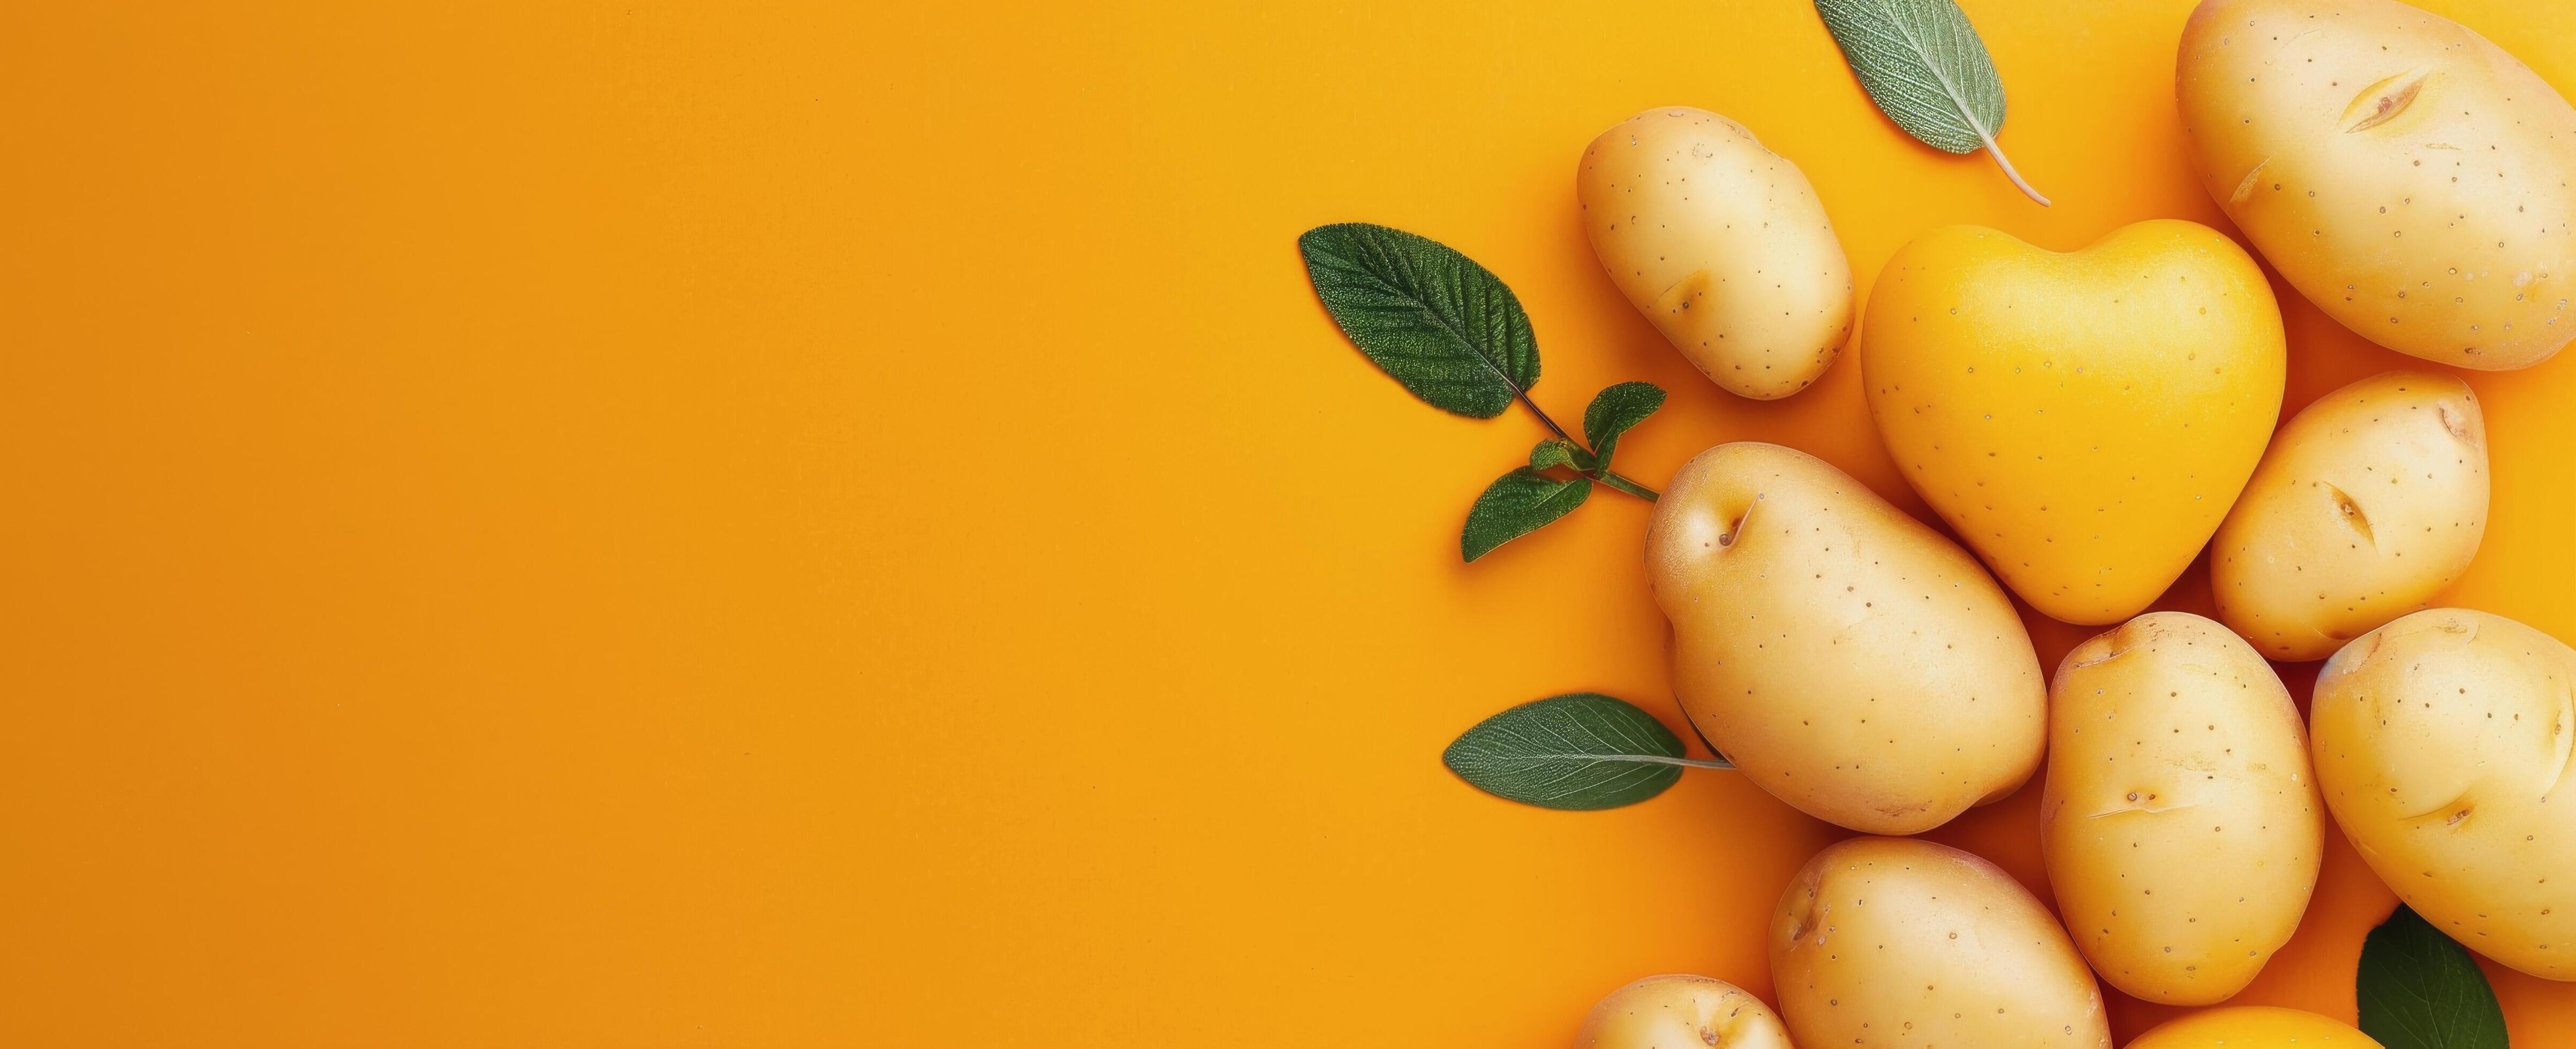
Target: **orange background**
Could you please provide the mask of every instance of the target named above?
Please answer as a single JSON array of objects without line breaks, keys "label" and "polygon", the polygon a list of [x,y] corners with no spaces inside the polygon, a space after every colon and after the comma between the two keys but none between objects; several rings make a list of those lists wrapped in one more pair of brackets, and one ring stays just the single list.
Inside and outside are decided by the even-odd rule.
[{"label": "orange background", "polygon": [[[1456,732],[1513,702],[1585,688],[1635,699],[1679,726],[1638,550],[1647,509],[1615,494],[1471,567],[1454,557],[1464,507],[1541,433],[1524,415],[1470,422],[1417,405],[1343,343],[1308,292],[1292,238],[1324,221],[1378,220],[1448,241],[1504,275],[1534,315],[1547,367],[1536,397],[1566,419],[1607,382],[1652,379],[1673,402],[1621,445],[1621,468],[1654,485],[1708,444],[1755,437],[1812,450],[1920,513],[1875,439],[1848,359],[1794,400],[1751,404],[1705,383],[1615,294],[1584,246],[1570,189],[1577,154],[1597,130],[1653,104],[1699,104],[1740,118],[1813,178],[1864,282],[1904,240],[1938,223],[1983,222],[2060,249],[2152,215],[2222,222],[2191,176],[2169,86],[2184,1],[1967,0],[2012,93],[2006,147],[2057,207],[2025,203],[1982,158],[1935,154],[1876,114],[1800,0],[1100,2],[987,6],[843,1],[729,6],[555,3],[35,4],[0,17],[0,948],[0,1043],[12,1045],[607,1045],[1558,1046],[1600,993],[1654,971],[1697,970],[1768,993],[1762,919],[1792,869],[1837,834],[1726,773],[1694,773],[1653,803],[1595,815],[1535,811],[1474,793],[1436,760]],[[2454,598],[2576,639],[2576,354],[2524,373],[2476,376],[2496,449],[2493,527]],[[2357,944],[2393,899],[2338,839],[2302,934],[2242,999],[2350,1015]],[[2575,89],[2576,9],[2553,2],[2433,1]],[[2282,288],[2293,348],[2289,406],[2406,358],[2366,346]],[[2033,788],[1931,835],[1979,850],[2040,889]],[[2518,1046],[2576,1044],[2576,987],[2498,973]],[[2050,666],[2084,630],[2036,623]],[[2199,568],[2162,607],[2208,608]],[[2160,1014],[2114,998],[2122,1038]]]}]

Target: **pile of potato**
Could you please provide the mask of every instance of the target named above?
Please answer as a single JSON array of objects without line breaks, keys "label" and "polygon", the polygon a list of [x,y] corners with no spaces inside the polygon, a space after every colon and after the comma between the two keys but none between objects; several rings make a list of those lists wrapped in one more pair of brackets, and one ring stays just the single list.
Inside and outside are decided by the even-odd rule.
[{"label": "pile of potato", "polygon": [[[2329,815],[2379,876],[2429,922],[2497,962],[2546,979],[2576,980],[2576,791],[2565,790],[2576,729],[2576,649],[2512,619],[2427,604],[2475,557],[2489,513],[2486,425],[2472,388],[2446,372],[2390,372],[2326,394],[2278,428],[2287,352],[2278,306],[2256,261],[2227,236],[2187,221],[2142,221],[2072,254],[2043,251],[1987,228],[1930,232],[1894,256],[1857,312],[1848,263],[1804,174],[1725,116],[1674,107],[1646,112],[1605,132],[1583,155],[1578,188],[1591,241],[1612,281],[1712,381],[1747,398],[1783,397],[1814,383],[1853,333],[1870,412],[1900,471],[1960,541],[1924,525],[1821,459],[1752,441],[1714,447],[1685,466],[1655,510],[1645,552],[1657,601],[1672,621],[1675,692],[1690,719],[1751,780],[1807,814],[1872,835],[1913,835],[2010,794],[2043,769],[2042,847],[2057,912],[1983,858],[1909,837],[1856,837],[1816,854],[1780,896],[1769,939],[1778,1014],[1747,992],[1705,977],[1653,976],[1612,993],[1583,1026],[1585,1047],[1716,1046],[2109,1047],[2099,978],[2144,1001],[2209,1006],[2243,990],[2296,930],[2316,882]],[[2176,76],[2179,105],[2210,194],[2282,277],[2331,316],[2383,346],[2450,366],[2494,370],[2538,364],[2576,335],[2565,284],[2576,272],[2576,110],[2524,65],[2468,29],[2392,0],[2206,0],[2183,32]],[[2132,1046],[2371,1045],[2343,1024],[2287,1009],[2223,1009],[2187,1016]],[[2046,616],[2106,628],[2045,675],[2007,589]],[[2206,547],[2219,616],[2145,612]],[[2306,725],[2268,661],[2323,660]]]}]

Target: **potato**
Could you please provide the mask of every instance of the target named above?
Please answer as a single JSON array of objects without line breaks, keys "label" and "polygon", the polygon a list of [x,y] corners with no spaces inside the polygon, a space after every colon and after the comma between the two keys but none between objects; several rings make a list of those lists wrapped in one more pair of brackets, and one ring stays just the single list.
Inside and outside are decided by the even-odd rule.
[{"label": "potato", "polygon": [[1899,834],[1931,829],[1973,806],[2009,795],[2036,770],[2044,745],[2045,689],[2030,638],[2005,594],[1967,553],[1830,465],[1804,453],[1771,444],[1744,442],[1712,447],[1681,469],[1655,508],[1647,537],[1648,574],[1658,602],[1672,623],[1675,692],[1688,717],[1750,780],[1810,815],[1865,832]]},{"label": "potato", "polygon": [[2425,605],[2467,569],[2482,539],[2490,500],[2483,415],[2472,390],[2457,377],[2419,372],[2390,372],[2355,382],[2318,399],[2284,426],[2212,542],[2211,576],[2220,618],[2273,660],[2322,660],[2345,641]]},{"label": "potato", "polygon": [[2279,1007],[2244,1006],[2207,1010],[2176,1019],[2153,1028],[2130,1043],[2126,1049],[2382,1049],[2380,1043],[2348,1025],[2314,1013]]},{"label": "potato", "polygon": [[1696,975],[1670,974],[1646,977],[1623,986],[1601,1000],[1586,1017],[1574,1041],[1575,1049],[1789,1049],[1793,1045],[1779,1017],[1760,999],[1724,981]]},{"label": "potato", "polygon": [[2038,900],[2005,872],[1974,854],[1918,839],[1854,838],[1828,847],[1807,862],[1784,893],[1771,923],[1770,961],[1783,1015],[1800,1046],[1896,1045],[1924,1049],[2037,1049],[2044,1046],[2107,1049],[2111,1045],[2101,993],[2067,936]]},{"label": "potato", "polygon": [[1928,232],[1899,251],[1881,272],[1868,306],[1858,356],[1872,419],[1907,480],[2011,589],[2047,616],[2075,624],[2112,624],[2142,612],[2194,561],[2250,477],[2278,418],[2287,353],[2277,304],[2257,264],[2223,234],[2191,222],[2155,220],[2125,226],[2078,252],[2047,252],[1994,230],[1964,226]]},{"label": "potato", "polygon": [[2393,0],[2206,0],[2192,13],[2182,37],[2176,72],[2178,103],[2207,191],[2290,284],[2345,326],[2390,349],[2451,365],[2490,370],[2524,368],[2549,358],[2576,333],[2568,287],[2576,269],[2576,109],[2520,61],[2461,25]]},{"label": "potato", "polygon": [[2077,645],[2061,664],[2051,686],[2050,749],[2041,810],[2042,850],[2061,915],[2079,949],[2106,981],[2137,999],[2198,1006],[2223,1001],[2247,986],[2296,931],[2316,882],[2323,852],[2324,814],[2313,782],[2301,718],[2285,688],[2262,657],[2220,623],[2187,613],[2155,611]]},{"label": "potato", "polygon": [[2502,616],[2462,609],[2433,609],[2406,616],[2348,643],[2320,669],[2311,706],[2312,743],[2318,781],[2331,814],[2378,877],[2434,926],[2487,957],[2533,976],[2576,981],[2576,795],[2569,778],[2571,740],[2576,742],[2575,650],[2542,632]]},{"label": "potato", "polygon": [[1683,106],[1648,110],[1605,131],[1589,145],[1579,165],[1577,191],[1586,229],[1597,257],[1616,286],[1685,357],[1722,388],[1744,397],[1767,400],[1789,396],[1812,384],[1834,360],[1851,331],[1853,288],[1848,260],[1812,187],[1797,165],[1765,148],[1745,126],[1717,113]]}]

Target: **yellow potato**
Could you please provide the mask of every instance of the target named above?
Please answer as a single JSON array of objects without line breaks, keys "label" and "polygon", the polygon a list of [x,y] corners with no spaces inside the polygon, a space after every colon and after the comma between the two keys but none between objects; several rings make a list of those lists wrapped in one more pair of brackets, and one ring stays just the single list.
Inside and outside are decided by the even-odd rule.
[{"label": "yellow potato", "polygon": [[2290,284],[2342,324],[2390,349],[2447,364],[2490,370],[2529,367],[2556,353],[2576,332],[2569,309],[2576,250],[2576,110],[2523,63],[2465,27],[2395,0],[2206,0],[2193,13],[2182,36],[2176,75],[2178,102],[2208,192]]},{"label": "yellow potato", "polygon": [[2164,1023],[2137,1037],[2126,1049],[2382,1049],[2380,1043],[2348,1025],[2314,1013],[2278,1007],[2245,1006],[2207,1010]]},{"label": "yellow potato", "polygon": [[1800,1046],[1890,1045],[1936,1049],[2109,1049],[2111,1043],[2101,993],[2071,942],[2043,905],[2007,873],[1974,854],[1918,839],[1856,838],[1831,845],[1811,859],[1786,888],[1771,924],[1770,961],[1783,1015]]},{"label": "yellow potato", "polygon": [[1849,262],[1812,187],[1797,165],[1769,150],[1744,126],[1720,114],[1684,106],[1648,110],[1605,131],[1586,149],[1578,170],[1578,197],[1592,246],[1613,283],[1681,353],[1720,387],[1747,398],[1777,399],[1805,389],[1830,366],[1849,335],[1854,308]]},{"label": "yellow potato", "polygon": [[1812,816],[1871,833],[1914,834],[2014,791],[2036,769],[2044,746],[2045,688],[2030,639],[2007,597],[1971,556],[1832,466],[1803,452],[1744,441],[1711,448],[1682,468],[1656,506],[1646,541],[1650,582],[1674,629],[1674,690],[1688,717],[1754,782]]},{"label": "yellow potato", "polygon": [[2490,501],[2483,413],[2468,385],[2452,375],[2394,371],[2355,382],[2317,400],[2285,425],[2212,542],[2211,576],[2220,618],[2273,660],[2298,661],[2324,658],[2347,640],[2425,605],[2468,567],[2482,539]]},{"label": "yellow potato", "polygon": [[2221,624],[2188,613],[2155,611],[2082,643],[2068,654],[2051,685],[2051,747],[2040,814],[2043,854],[2061,914],[2077,946],[2106,981],[2136,998],[2168,1004],[2203,1005],[2226,1000],[2249,984],[2298,927],[2316,882],[2323,850],[2324,816],[2313,780],[2300,714],[2264,658]]},{"label": "yellow potato", "polygon": [[1696,975],[1668,974],[1647,977],[1623,986],[1600,1001],[1586,1017],[1573,1043],[1577,1049],[1793,1049],[1782,1021],[1762,1000],[1724,981]]},{"label": "yellow potato", "polygon": [[1925,233],[1890,259],[1871,295],[1859,350],[1871,416],[1908,481],[2006,584],[2045,615],[2076,624],[2119,623],[2145,609],[2193,562],[2253,472],[2278,414],[2287,360],[2278,306],[2256,264],[2228,238],[2191,222],[2156,220],[2125,226],[2080,252],[2050,253],[1990,229],[1962,226]]},{"label": "yellow potato", "polygon": [[2576,741],[2576,705],[2571,705],[2571,683],[2576,683],[2576,650],[2533,628],[2500,616],[2463,609],[2433,609],[2406,616],[2350,642],[2321,668],[2310,709],[2316,775],[2334,819],[2379,878],[2436,928],[2499,963],[2548,980],[2576,980],[2576,790],[2569,777],[2570,741]]}]

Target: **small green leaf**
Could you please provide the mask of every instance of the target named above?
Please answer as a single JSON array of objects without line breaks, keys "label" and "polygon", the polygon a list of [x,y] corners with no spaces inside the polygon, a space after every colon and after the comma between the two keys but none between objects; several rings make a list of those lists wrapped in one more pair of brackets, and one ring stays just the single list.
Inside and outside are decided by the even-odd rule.
[{"label": "small green leaf", "polygon": [[2356,978],[2360,1028],[2387,1049],[2508,1049],[2507,1031],[2498,1001],[2470,952],[2401,903],[2388,920],[2366,935]]},{"label": "small green leaf", "polygon": [[2004,90],[1991,58],[1971,23],[1953,0],[1813,0],[1816,8],[1870,98],[1888,117],[1916,139],[1944,151],[1963,155],[1984,147],[2016,186],[2044,207],[2050,202],[2024,181],[1995,143],[2007,113]]},{"label": "small green leaf", "polygon": [[1317,296],[1348,338],[1374,363],[1424,402],[1453,413],[1482,419],[1499,415],[1539,379],[1540,365],[1531,324],[1516,297],[1495,275],[1456,250],[1420,236],[1373,224],[1349,223],[1316,227],[1298,239]]},{"label": "small green leaf", "polygon": [[1511,708],[1474,726],[1444,751],[1443,762],[1470,785],[1500,797],[1541,807],[1570,810],[1597,810],[1633,804],[1656,796],[1677,781],[1684,767],[1727,768],[1726,763],[1687,759],[1681,741],[1653,716],[1629,703],[1600,694],[1578,693],[1544,699]]},{"label": "small green leaf", "polygon": [[1503,544],[1557,520],[1584,502],[1594,482],[1583,478],[1561,481],[1523,466],[1497,479],[1481,494],[1471,509],[1460,538],[1463,560],[1473,562]]},{"label": "small green leaf", "polygon": [[1659,387],[1647,382],[1626,382],[1607,387],[1596,396],[1586,410],[1583,424],[1586,438],[1598,463],[1605,467],[1611,462],[1616,444],[1621,435],[1656,412],[1665,403],[1666,395]]},{"label": "small green leaf", "polygon": [[1549,439],[1538,443],[1531,452],[1530,465],[1531,470],[1543,470],[1561,466],[1587,472],[1594,468],[1595,459],[1590,453],[1568,441]]}]

